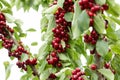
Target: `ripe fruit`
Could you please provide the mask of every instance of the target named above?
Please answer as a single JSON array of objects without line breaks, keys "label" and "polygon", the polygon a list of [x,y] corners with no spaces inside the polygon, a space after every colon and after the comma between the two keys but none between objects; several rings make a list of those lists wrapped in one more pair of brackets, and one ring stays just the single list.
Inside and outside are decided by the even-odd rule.
[{"label": "ripe fruit", "polygon": [[76,68],[76,69],[72,71],[72,75],[70,80],[85,80],[81,77],[86,74],[79,69],[81,68]]},{"label": "ripe fruit", "polygon": [[93,70],[96,70],[97,69],[97,65],[95,64],[93,64],[89,67]]},{"label": "ripe fruit", "polygon": [[106,69],[110,68],[110,63],[105,63],[104,66]]}]

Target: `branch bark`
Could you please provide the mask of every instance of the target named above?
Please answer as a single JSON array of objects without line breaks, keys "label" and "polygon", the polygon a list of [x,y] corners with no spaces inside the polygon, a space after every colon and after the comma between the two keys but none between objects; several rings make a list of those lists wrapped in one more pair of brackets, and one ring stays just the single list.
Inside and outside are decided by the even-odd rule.
[{"label": "branch bark", "polygon": [[[95,61],[97,62],[95,62],[97,66],[97,69],[100,69],[101,67],[101,62],[100,58],[101,58],[96,52],[95,54]],[[102,74],[97,71],[98,72],[96,72],[98,76],[98,80],[105,80],[104,76],[102,76]]]}]

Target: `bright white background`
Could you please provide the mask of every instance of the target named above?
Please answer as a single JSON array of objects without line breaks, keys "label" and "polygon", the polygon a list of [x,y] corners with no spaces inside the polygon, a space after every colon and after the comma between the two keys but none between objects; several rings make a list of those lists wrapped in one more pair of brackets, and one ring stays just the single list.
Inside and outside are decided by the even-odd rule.
[{"label": "bright white background", "polygon": [[[40,8],[38,12],[37,12],[32,9],[31,8],[29,12],[24,12],[22,9],[18,11],[17,12],[15,8],[13,8],[13,13],[15,14],[13,14],[16,19],[21,19],[24,23],[22,27],[23,30],[25,31],[31,27],[35,28],[37,30],[36,32],[28,33],[26,38],[24,40],[23,38],[23,43],[27,45],[29,45],[30,48],[32,53],[37,53],[39,48],[40,47],[42,43],[40,38],[41,38],[40,28],[40,24],[41,14],[42,9]],[[11,61],[11,64],[13,64],[11,71],[12,71],[10,76],[8,80],[20,80],[20,77],[24,74],[20,72],[20,70],[16,65],[16,61],[17,61],[16,59],[12,61],[10,59],[8,56],[7,51],[5,49],[1,49],[3,50],[0,50],[0,80],[5,80],[5,70],[3,64],[4,61]],[[32,41],[33,42],[36,41],[37,41],[39,45],[35,47],[33,47],[30,45]],[[120,2],[119,0],[116,0],[119,4]]]}]

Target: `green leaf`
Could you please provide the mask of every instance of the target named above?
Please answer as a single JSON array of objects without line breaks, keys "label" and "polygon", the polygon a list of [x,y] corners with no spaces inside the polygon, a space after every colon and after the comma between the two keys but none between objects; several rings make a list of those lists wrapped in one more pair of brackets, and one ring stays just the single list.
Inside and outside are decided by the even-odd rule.
[{"label": "green leaf", "polygon": [[114,75],[110,69],[99,69],[98,71],[102,74],[109,80],[114,80]]},{"label": "green leaf", "polygon": [[95,0],[96,3],[102,5],[106,3],[106,0]]},{"label": "green leaf", "polygon": [[96,45],[96,49],[99,54],[103,57],[108,53],[109,47],[107,42],[102,40],[98,40]]},{"label": "green leaf", "polygon": [[66,45],[65,41],[61,40],[61,44],[64,49],[66,46]]},{"label": "green leaf", "polygon": [[38,80],[40,79],[36,76],[31,80]]},{"label": "green leaf", "polygon": [[[23,23],[20,19],[15,19],[14,23],[18,26],[21,27]],[[21,29],[21,28],[20,27],[20,29]]]},{"label": "green leaf", "polygon": [[65,16],[64,17],[66,21],[71,22],[73,18],[73,12],[69,12],[65,13]]},{"label": "green leaf", "polygon": [[6,15],[7,22],[12,23],[15,21],[15,18],[11,15],[7,13],[4,13],[5,17]]},{"label": "green leaf", "polygon": [[20,40],[20,38],[17,32],[14,32],[14,36],[16,40]]},{"label": "green leaf", "polygon": [[62,73],[62,74],[59,80],[65,80],[65,73]]},{"label": "green leaf", "polygon": [[4,8],[3,7],[2,3],[0,1],[0,9]]},{"label": "green leaf", "polygon": [[4,42],[0,41],[0,49],[2,49],[3,48],[2,43]]},{"label": "green leaf", "polygon": [[13,45],[11,51],[13,51],[17,49],[17,45]]},{"label": "green leaf", "polygon": [[58,6],[62,8],[63,8],[63,2],[64,4],[65,0],[58,0],[57,3]]},{"label": "green leaf", "polygon": [[85,10],[83,11],[82,12],[78,17],[78,21],[77,21],[79,28],[80,32],[83,33],[85,32],[83,31],[87,31],[85,30],[89,29],[89,21],[90,23],[89,17]]},{"label": "green leaf", "polygon": [[120,25],[120,21],[117,17],[113,16],[109,16],[114,22]]},{"label": "green leaf", "polygon": [[41,74],[44,70],[46,66],[47,62],[45,60],[40,64],[41,66],[39,67],[39,71]]},{"label": "green leaf", "polygon": [[55,74],[58,78],[59,77],[64,73],[67,71],[72,71],[72,69],[68,67],[66,67],[62,69],[57,73]]},{"label": "green leaf", "polygon": [[117,41],[117,42],[111,45],[110,44],[111,51],[115,53],[115,54],[119,54],[120,56],[120,41]]},{"label": "green leaf", "polygon": [[11,14],[12,15],[13,14],[11,9],[9,8],[3,8],[2,7],[1,12]]},{"label": "green leaf", "polygon": [[107,37],[113,40],[118,40],[118,37],[116,33],[115,29],[112,28],[112,25],[109,25],[109,26],[106,31],[107,31]]},{"label": "green leaf", "polygon": [[58,7],[57,5],[53,5],[53,6],[44,11],[43,13],[52,13],[53,14],[57,11]]},{"label": "green leaf", "polygon": [[46,16],[45,16],[43,17],[42,18],[40,24],[41,25],[40,29],[41,27],[41,32],[45,31],[44,30],[44,28],[45,30],[48,24],[48,20]]},{"label": "green leaf", "polygon": [[4,4],[6,7],[11,8],[11,5],[5,0],[0,0],[0,2]]},{"label": "green leaf", "polygon": [[53,28],[56,26],[55,19],[53,14],[50,14],[46,16],[48,18],[49,22],[48,23],[47,32],[52,31],[52,27]]},{"label": "green leaf", "polygon": [[73,16],[72,25],[71,30],[72,28],[73,39],[78,39],[79,38],[81,34],[80,33],[79,27],[77,21],[78,21],[78,17],[81,12],[80,6],[79,5],[77,0],[74,5],[74,12]]},{"label": "green leaf", "polygon": [[120,10],[120,5],[119,4],[114,1],[116,0],[107,0],[107,2],[109,6],[109,10],[107,12],[113,15],[114,16],[119,17],[120,13],[119,14]]},{"label": "green leaf", "polygon": [[30,66],[27,66],[27,73],[31,74],[30,73],[32,74],[33,71],[32,70]]},{"label": "green leaf", "polygon": [[22,80],[29,80],[32,75],[30,72],[28,75],[28,73],[24,75],[19,79]]},{"label": "green leaf", "polygon": [[26,37],[28,35],[25,33],[20,33],[19,37]]},{"label": "green leaf", "polygon": [[94,27],[96,31],[100,34],[105,34],[106,33],[105,30],[105,26],[104,21],[101,15],[98,15],[94,17]]},{"label": "green leaf", "polygon": [[116,54],[113,58],[112,62],[111,60],[111,65],[112,67],[116,72],[117,73],[120,75],[120,63],[119,65],[120,61],[120,55],[118,55]]},{"label": "green leaf", "polygon": [[50,74],[48,69],[43,72],[42,73],[40,77],[40,80],[47,80],[47,78],[48,78]]},{"label": "green leaf", "polygon": [[34,32],[37,31],[33,28],[30,28],[26,31],[30,32]]},{"label": "green leaf", "polygon": [[69,61],[69,58],[64,54],[58,54],[60,59],[61,60],[65,61]]},{"label": "green leaf", "polygon": [[91,76],[91,80],[98,80],[98,75],[96,73],[92,73]]},{"label": "green leaf", "polygon": [[20,62],[21,61],[22,62],[26,61],[29,57],[28,58],[28,54],[22,53],[21,58]]},{"label": "green leaf", "polygon": [[49,53],[50,45],[49,45],[46,43],[42,44],[43,45],[39,48],[39,52],[38,57],[40,60],[45,58],[45,56]]},{"label": "green leaf", "polygon": [[32,41],[31,46],[37,46],[39,44],[37,42],[33,42]]},{"label": "green leaf", "polygon": [[112,59],[113,55],[111,51],[109,52],[105,55],[104,59],[108,62]]},{"label": "green leaf", "polygon": [[92,55],[90,55],[87,59],[87,65],[93,64],[92,63],[94,59],[94,56]]},{"label": "green leaf", "polygon": [[6,75],[5,80],[8,80],[9,76],[10,78],[11,70],[11,66],[9,62],[7,60],[5,63],[4,61],[5,73]]}]

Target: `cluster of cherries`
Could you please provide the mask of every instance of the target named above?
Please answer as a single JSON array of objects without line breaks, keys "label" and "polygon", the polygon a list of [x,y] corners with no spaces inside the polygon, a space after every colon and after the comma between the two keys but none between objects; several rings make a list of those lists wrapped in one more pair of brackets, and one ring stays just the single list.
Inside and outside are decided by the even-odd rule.
[{"label": "cluster of cherries", "polygon": [[2,46],[3,46],[7,49],[11,49],[14,43],[12,39],[8,39],[6,38],[2,35],[0,35],[0,39],[3,41]]},{"label": "cluster of cherries", "polygon": [[58,56],[57,57],[57,52],[53,51],[48,55],[47,60],[48,64],[53,65],[54,67],[58,66],[56,67],[62,67],[62,65]]},{"label": "cluster of cherries", "polygon": [[14,50],[11,52],[9,52],[9,56],[12,56],[18,58],[19,61],[21,56],[24,52],[24,54],[29,54],[27,50],[24,49],[22,45],[20,46],[18,46],[16,50]]},{"label": "cluster of cherries", "polygon": [[85,9],[87,12],[90,18],[90,26],[93,26],[94,22],[93,16],[94,17],[98,11],[104,12],[102,11],[107,10],[108,10],[108,5],[107,4],[103,4],[101,7],[100,5],[96,4],[94,0],[80,0],[79,3],[80,6],[83,11]]},{"label": "cluster of cherries", "polygon": [[27,71],[27,65],[31,66],[35,66],[37,63],[37,59],[35,58],[33,59],[28,59],[24,62],[22,62],[18,61],[16,64],[18,67],[23,69],[23,70]]},{"label": "cluster of cherries", "polygon": [[[3,35],[3,37],[7,37],[9,35],[9,32],[11,33],[13,33],[14,31],[12,28],[9,27],[8,25],[6,25],[6,19],[3,13],[0,12],[0,34],[2,34]],[[8,32],[8,31],[10,31]]]},{"label": "cluster of cherries", "polygon": [[71,25],[71,23],[66,21],[64,17],[64,16],[66,12],[65,10],[59,7],[55,14],[54,13],[55,17],[57,26],[58,25],[62,25],[63,27],[67,27]]},{"label": "cluster of cherries", "polygon": [[[60,52],[58,53],[63,52],[65,51],[65,48],[68,47],[68,43],[67,45],[69,39],[69,35],[65,29],[65,27],[59,26],[56,27],[52,29],[54,30],[52,30],[54,34],[54,39],[52,41],[52,45],[55,50],[57,50],[57,52]],[[64,41],[66,45],[66,47],[65,47],[62,46],[61,41]]]},{"label": "cluster of cherries", "polygon": [[85,79],[81,76],[85,75],[85,72],[83,72],[78,68],[76,68],[76,69],[72,71],[72,75],[70,80],[83,80]]},{"label": "cluster of cherries", "polygon": [[[74,12],[74,7],[73,9],[74,5],[73,7],[74,3],[73,0],[65,0],[64,4],[63,2],[63,7],[66,12]],[[57,0],[54,0],[52,4],[52,5],[49,6],[56,5],[57,4]]]},{"label": "cluster of cherries", "polygon": [[[62,64],[58,62],[60,62],[59,56],[58,58],[57,53],[63,53],[67,50],[65,49],[70,47],[68,43],[69,39],[69,36],[68,31],[69,33],[68,27],[71,27],[71,22],[67,22],[64,18],[65,13],[69,12],[73,12],[73,6],[74,4],[72,0],[65,0],[65,2],[63,4],[63,8],[61,8],[59,7],[57,11],[56,11],[54,15],[56,20],[56,27],[52,29],[53,35],[54,37],[51,43],[54,50],[54,51],[51,52],[48,56],[47,60],[48,64],[50,64],[54,66],[61,67],[62,67]],[[54,0],[53,5],[56,4],[57,4],[57,0]],[[65,44],[65,46],[62,45],[62,40]],[[54,52],[55,55],[53,55]]]},{"label": "cluster of cherries", "polygon": [[27,69],[27,65],[31,66],[35,66],[37,63],[37,59],[36,58],[30,59],[28,59],[22,62],[20,61],[21,59],[21,55],[23,54],[27,54],[29,57],[29,53],[26,49],[25,51],[24,47],[21,45],[17,47],[18,48],[14,50],[10,52],[9,51],[9,56],[12,56],[17,58],[18,60],[19,61],[15,64],[20,68],[21,68],[26,71]]},{"label": "cluster of cherries", "polygon": [[88,34],[84,35],[84,42],[88,43],[92,43],[90,44],[95,45],[97,41],[99,36],[98,33],[94,30],[92,30],[89,36]]},{"label": "cluster of cherries", "polygon": [[16,63],[20,69],[21,68],[24,69],[26,71],[27,70],[26,66],[28,65],[33,66],[37,64],[37,59],[36,58],[34,59],[29,60],[31,59],[28,59],[26,61],[22,62],[20,62],[21,56],[24,52],[24,54],[28,54],[30,53],[26,50],[24,48],[22,45],[18,46],[15,50],[12,50],[12,48],[15,44],[15,43],[11,37],[14,32],[15,31],[6,24],[6,19],[3,13],[0,13],[0,38],[2,41],[2,46],[8,50],[10,58],[12,56],[17,58],[18,60],[18,62]]},{"label": "cluster of cherries", "polygon": [[[74,12],[74,7],[73,9],[74,2],[71,0],[65,0],[65,2],[63,4],[63,8],[61,8],[59,7],[57,11],[56,11],[54,15],[55,17],[56,23],[56,27],[52,29],[53,35],[54,37],[51,43],[54,50],[48,55],[46,61],[47,59],[48,64],[53,65],[55,67],[62,67],[62,65],[61,61],[58,56],[57,54],[59,53],[63,53],[67,50],[65,49],[70,47],[69,43],[68,45],[69,38],[70,40],[69,36],[68,31],[69,33],[68,27],[71,27],[71,22],[67,22],[64,17],[65,15],[65,13],[70,12]],[[54,79],[56,78],[55,74],[51,73],[53,74],[50,74],[49,78]],[[50,6],[57,4],[57,0],[54,0],[53,4]],[[65,44],[63,47],[62,42],[62,40]]]}]

